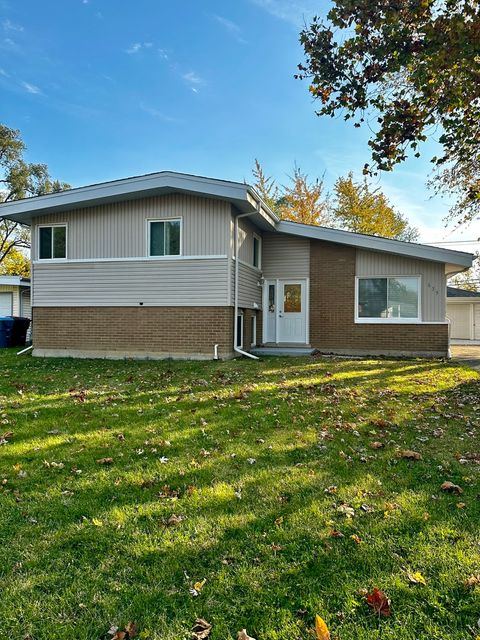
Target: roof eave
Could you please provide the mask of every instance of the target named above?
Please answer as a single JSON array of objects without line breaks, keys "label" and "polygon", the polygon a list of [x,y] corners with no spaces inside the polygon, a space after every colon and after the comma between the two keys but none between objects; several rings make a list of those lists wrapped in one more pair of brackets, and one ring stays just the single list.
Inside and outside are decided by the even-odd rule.
[{"label": "roof eave", "polygon": [[449,250],[432,246],[406,242],[380,237],[363,235],[342,230],[311,226],[287,221],[282,221],[277,224],[277,232],[305,237],[352,246],[357,248],[376,251],[436,262],[451,266],[460,267],[460,271],[471,267],[474,258],[473,254]]}]

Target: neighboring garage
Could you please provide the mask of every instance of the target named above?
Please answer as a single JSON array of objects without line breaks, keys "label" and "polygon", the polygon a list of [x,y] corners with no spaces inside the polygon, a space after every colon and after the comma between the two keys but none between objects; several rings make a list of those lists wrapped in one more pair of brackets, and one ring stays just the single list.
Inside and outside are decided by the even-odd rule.
[{"label": "neighboring garage", "polygon": [[5,316],[19,316],[31,318],[30,285],[30,279],[16,276],[0,276],[0,317]]},{"label": "neighboring garage", "polygon": [[480,341],[480,292],[475,292],[451,287],[447,287],[447,317],[450,321],[451,329],[450,336],[452,340],[459,340]]}]

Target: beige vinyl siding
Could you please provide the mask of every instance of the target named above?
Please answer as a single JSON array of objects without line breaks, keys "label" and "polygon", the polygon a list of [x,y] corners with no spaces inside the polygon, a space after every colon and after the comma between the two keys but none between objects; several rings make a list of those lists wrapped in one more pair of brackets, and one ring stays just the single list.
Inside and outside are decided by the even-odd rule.
[{"label": "beige vinyl siding", "polygon": [[20,314],[22,317],[31,318],[31,292],[30,288],[21,287],[20,292],[20,306],[19,304]]},{"label": "beige vinyl siding", "polygon": [[14,285],[0,285],[0,293],[12,293],[12,315],[16,316],[20,316],[20,304],[19,291],[19,287]]},{"label": "beige vinyl siding", "polygon": [[284,279],[299,278],[308,278],[310,274],[310,239],[278,234],[272,234],[268,233],[263,235],[262,260],[262,269],[265,279],[286,278]]},{"label": "beige vinyl siding", "polygon": [[238,248],[240,260],[245,262],[251,266],[253,263],[253,234],[255,233],[261,237],[261,232],[250,222],[248,218],[240,218],[238,222]]},{"label": "beige vinyl siding", "polygon": [[147,306],[220,306],[228,304],[228,259],[177,260],[134,260],[130,261],[34,264],[33,271],[35,285],[33,291],[33,306],[41,307],[98,306],[137,306],[142,302]]},{"label": "beige vinyl siding", "polygon": [[371,251],[357,250],[356,257],[356,276],[403,276],[414,275],[421,276],[421,290],[422,322],[444,322],[446,318],[446,284],[445,269],[444,264]]},{"label": "beige vinyl siding", "polygon": [[182,254],[186,256],[215,256],[228,254],[230,243],[229,225],[231,208],[228,203],[216,200],[181,194],[166,195],[114,203],[39,217],[32,230],[33,234],[32,254],[34,261],[37,257],[37,225],[67,223],[67,259],[72,260],[144,257],[148,255],[147,238],[147,219],[182,218]]},{"label": "beige vinyl siding", "polygon": [[[258,285],[262,275],[260,271],[253,267],[240,263],[239,268],[238,306],[241,308],[247,308],[251,309],[256,308],[261,308],[262,300],[262,287]],[[232,260],[232,282],[235,283],[235,262]]]}]

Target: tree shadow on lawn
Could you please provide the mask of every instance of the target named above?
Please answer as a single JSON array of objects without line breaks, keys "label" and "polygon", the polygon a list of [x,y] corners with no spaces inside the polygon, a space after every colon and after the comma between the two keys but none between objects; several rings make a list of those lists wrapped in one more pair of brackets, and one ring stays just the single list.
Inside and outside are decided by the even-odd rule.
[{"label": "tree shadow on lawn", "polygon": [[[173,439],[169,454],[173,462],[190,445],[186,459],[202,445],[219,442],[211,457],[199,461],[200,467],[173,468],[139,458],[115,462],[113,468],[101,469],[93,462],[101,447],[79,453],[79,465],[87,474],[79,479],[67,475],[67,470],[52,473],[48,491],[36,490],[34,477],[27,483],[13,481],[26,496],[20,505],[10,504],[19,513],[16,534],[5,565],[5,594],[24,580],[32,590],[32,600],[42,598],[57,611],[56,594],[66,589],[72,611],[58,637],[97,638],[107,621],[132,618],[151,628],[160,615],[165,619],[164,633],[177,629],[179,638],[198,614],[215,623],[212,640],[233,637],[231,633],[247,624],[251,633],[262,638],[303,638],[315,612],[324,609],[331,625],[352,631],[348,638],[443,638],[438,629],[448,621],[450,638],[466,638],[447,606],[462,608],[461,620],[473,620],[473,594],[449,584],[438,574],[457,571],[446,555],[439,568],[431,558],[424,569],[417,555],[413,567],[444,581],[439,596],[433,584],[420,591],[407,587],[401,571],[417,541],[424,537],[429,548],[436,546],[440,560],[449,548],[459,556],[467,556],[475,532],[474,519],[466,520],[447,495],[433,502],[429,493],[444,479],[433,454],[419,463],[397,462],[393,446],[374,453],[373,461],[361,463],[358,438],[348,429],[333,430],[334,442],[326,441],[326,452],[318,448],[318,440],[299,442],[291,438],[293,429],[319,430],[318,420],[292,425],[299,407],[286,401],[285,394],[293,391],[277,385],[270,389],[251,389],[246,400],[234,400],[220,412],[214,398],[203,403],[187,398],[167,406],[162,417],[139,416],[131,407],[116,407],[121,423],[143,430],[160,419],[170,425],[179,407],[187,414],[198,408],[182,437]],[[394,601],[395,617],[378,626],[355,591],[376,584],[387,590]],[[197,491],[176,501],[157,498],[164,483],[176,489],[194,485]],[[333,504],[354,503],[357,514],[351,522],[338,514]],[[41,451],[47,457],[67,453],[72,443],[58,443]],[[194,580],[207,577],[207,585],[197,600],[187,592]],[[279,426],[259,420],[265,407],[278,409]],[[458,386],[422,395],[423,400],[441,395],[457,400]],[[382,505],[393,496],[402,504],[385,519]],[[186,517],[178,526],[166,527],[163,521],[175,512]],[[363,413],[366,421],[379,415],[374,397]],[[409,637],[402,625],[415,608],[417,619]],[[140,489],[142,475],[158,479],[152,488]],[[464,470],[454,462],[449,477],[459,481]],[[395,434],[412,428],[409,418],[396,424]],[[332,527],[343,528],[345,539],[329,538]],[[249,449],[258,449],[256,465],[247,465]],[[321,399],[329,406],[332,398],[315,396],[311,400],[315,412]],[[361,502],[374,503],[375,512],[362,514]],[[84,425],[73,437],[91,435],[91,425]],[[144,432],[127,440],[130,448],[146,437]],[[59,491],[65,487],[74,489],[73,498],[62,498]],[[20,575],[10,573],[16,561],[25,561]],[[351,532],[365,537],[363,545],[357,545],[349,537]],[[232,448],[243,448],[237,459],[227,461]],[[338,483],[338,494],[324,494],[325,487]],[[349,449],[353,460],[337,457],[340,449]],[[279,440],[276,450],[266,450],[270,438]],[[129,403],[136,406],[144,394],[136,392]],[[74,606],[80,597],[88,605],[85,611]],[[444,537],[437,542],[431,533],[434,526]],[[234,497],[233,488],[242,486],[242,500]],[[2,450],[9,464],[19,457]],[[127,475],[126,481],[114,486],[117,475]],[[340,609],[346,617],[338,622],[333,613]],[[237,435],[232,442],[224,431],[228,428]],[[89,635],[78,635],[78,624],[84,628]],[[306,610],[305,619],[296,615],[297,609]],[[104,522],[102,528],[93,524],[94,517]],[[266,437],[260,448],[255,441],[259,436]],[[28,491],[37,499],[33,505],[28,500]],[[430,521],[422,518],[423,511],[430,511]],[[462,499],[472,499],[470,487]],[[54,409],[61,420],[61,403]],[[285,519],[281,524],[274,524],[279,515]],[[251,431],[244,422],[255,422]],[[240,407],[248,402],[248,414]],[[197,424],[202,416],[208,425]],[[118,510],[127,517],[119,521]],[[31,517],[40,523],[32,527]],[[43,629],[41,617],[35,623]],[[271,544],[283,547],[276,552]]]}]

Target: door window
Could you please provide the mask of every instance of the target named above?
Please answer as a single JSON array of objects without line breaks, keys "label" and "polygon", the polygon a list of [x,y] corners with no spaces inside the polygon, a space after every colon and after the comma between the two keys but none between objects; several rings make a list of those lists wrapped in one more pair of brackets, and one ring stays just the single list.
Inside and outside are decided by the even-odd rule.
[{"label": "door window", "polygon": [[284,284],[284,313],[301,313],[302,309],[302,305],[301,284]]}]

